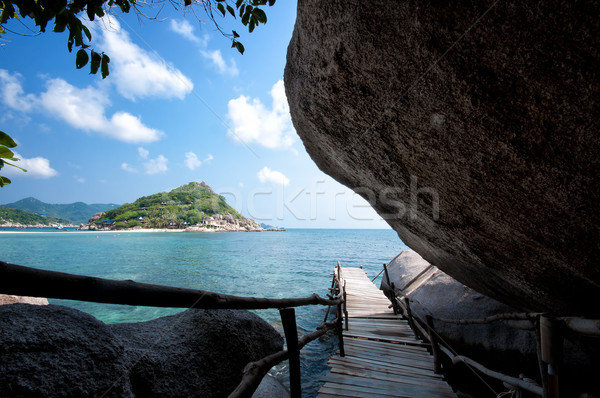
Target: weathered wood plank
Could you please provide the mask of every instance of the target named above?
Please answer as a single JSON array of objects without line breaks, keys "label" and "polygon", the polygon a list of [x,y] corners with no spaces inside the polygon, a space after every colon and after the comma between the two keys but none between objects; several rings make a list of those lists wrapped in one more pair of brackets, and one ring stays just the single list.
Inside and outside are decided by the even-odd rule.
[{"label": "weathered wood plank", "polygon": [[416,339],[407,321],[394,314],[389,301],[385,296],[370,280],[362,269],[345,268],[341,267],[341,274],[346,284],[346,305],[349,319],[348,330],[343,330],[345,357],[332,357],[329,361],[330,373],[323,378],[325,384],[319,391],[318,396],[323,398],[362,397],[388,398],[393,397],[419,398],[440,397],[457,397],[441,377],[433,372],[433,360],[426,348],[428,344]]}]

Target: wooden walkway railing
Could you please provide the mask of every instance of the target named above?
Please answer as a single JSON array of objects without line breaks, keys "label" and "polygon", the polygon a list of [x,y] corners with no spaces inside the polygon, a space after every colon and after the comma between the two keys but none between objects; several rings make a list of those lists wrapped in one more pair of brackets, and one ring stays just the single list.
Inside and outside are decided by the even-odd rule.
[{"label": "wooden walkway railing", "polygon": [[[38,269],[0,262],[0,293],[24,296],[40,297],[143,306],[213,309],[256,309],[279,308],[288,348],[246,365],[239,385],[229,396],[230,398],[251,397],[263,378],[272,367],[289,358],[291,398],[301,397],[299,352],[305,345],[337,327],[341,332],[342,322],[342,305],[343,301],[339,279],[334,278],[329,299],[325,299],[314,293],[311,297],[279,299],[235,296],[206,291],[140,283],[129,280],[119,281]],[[294,307],[306,305],[328,305],[327,314],[332,305],[337,307],[337,319],[327,323],[327,317],[317,330],[304,336],[298,340]]]},{"label": "wooden walkway railing", "polygon": [[[559,384],[559,371],[562,367],[563,349],[563,339],[567,333],[581,335],[589,337],[600,338],[600,320],[577,317],[553,317],[543,313],[511,313],[499,314],[479,319],[446,319],[429,316],[423,319],[413,314],[411,310],[411,300],[408,296],[415,288],[412,284],[424,274],[431,273],[435,267],[431,265],[400,289],[395,287],[393,282],[388,284],[392,290],[394,299],[392,303],[395,312],[399,313],[408,320],[415,334],[431,344],[436,373],[441,373],[441,366],[442,354],[447,357],[452,365],[463,363],[469,368],[499,381],[512,390],[521,393],[522,391],[545,398],[558,398],[565,395],[561,393],[561,388]],[[538,361],[540,372],[541,386],[530,379],[525,380],[506,375],[492,370],[466,356],[460,355],[456,352],[440,338],[434,327],[434,323],[450,323],[460,325],[489,324],[498,321],[528,321],[523,323],[512,325],[521,329],[535,331],[537,348]],[[386,280],[390,281],[387,271],[386,264],[384,264]]]},{"label": "wooden walkway railing", "polygon": [[434,373],[433,360],[427,350],[428,345],[416,339],[408,323],[389,309],[390,302],[385,296],[367,277],[365,272],[358,268],[343,268],[338,263],[334,275],[342,289],[341,294],[345,299],[339,312],[344,313],[344,329],[340,341],[339,356],[332,357],[329,361],[330,372],[324,379],[325,383],[317,395],[324,398],[332,397],[456,397],[451,388],[444,381],[441,376]]}]

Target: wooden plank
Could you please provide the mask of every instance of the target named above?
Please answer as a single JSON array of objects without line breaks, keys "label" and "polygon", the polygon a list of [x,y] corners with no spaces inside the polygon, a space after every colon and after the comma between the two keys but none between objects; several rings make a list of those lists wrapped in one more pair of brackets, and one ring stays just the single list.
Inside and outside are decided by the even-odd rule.
[{"label": "wooden plank", "polygon": [[430,345],[428,343],[424,343],[418,340],[414,339],[406,339],[382,336],[370,333],[356,333],[349,331],[344,331],[344,336],[361,338],[372,339],[376,340],[389,342],[394,343],[398,343],[416,346],[426,347]]},{"label": "wooden plank", "polygon": [[[402,394],[402,388],[397,388],[398,386],[394,383],[381,383],[377,385],[351,385],[329,381],[325,383],[322,389],[329,391],[333,394],[335,393],[344,395],[354,391],[361,394],[360,397],[371,397],[371,394],[382,395],[388,397],[426,397],[428,398],[441,396],[439,395],[431,395],[430,391],[426,389],[422,391],[416,391],[413,389],[404,389],[404,394]],[[442,397],[445,393],[444,391],[440,391],[435,394],[441,393]]]},{"label": "wooden plank", "polygon": [[439,397],[456,397],[451,389],[440,376],[433,373],[433,361],[423,342],[416,339],[406,320],[394,314],[389,300],[367,277],[365,271],[360,269],[342,268],[340,272],[346,286],[346,305],[349,321],[349,330],[343,330],[345,357],[333,356],[329,361],[330,373],[324,377],[325,384],[319,391],[318,396],[328,398],[353,397],[374,397],[379,398],[402,397],[420,398]]},{"label": "wooden plank", "polygon": [[392,397],[397,397],[397,393],[388,389],[374,388],[363,387],[357,386],[350,386],[343,384],[327,382],[319,391],[319,396],[324,393],[329,393],[334,396],[340,396],[336,394],[356,394],[352,396],[359,397],[383,397],[387,398]]},{"label": "wooden plank", "polygon": [[423,369],[398,363],[383,363],[368,359],[353,357],[349,357],[340,362],[337,358],[332,358],[328,361],[330,366],[338,366],[361,367],[366,369],[387,371],[391,373],[410,374],[425,378],[434,379],[441,379],[441,376],[433,374],[430,369]]},{"label": "wooden plank", "polygon": [[446,390],[432,388],[425,386],[421,386],[406,384],[398,382],[391,382],[383,380],[377,380],[366,377],[353,375],[333,374],[334,373],[327,375],[324,381],[366,388],[373,388],[388,389],[395,392],[397,397],[451,397],[455,398],[456,397],[448,386]]},{"label": "wooden plank", "polygon": [[440,380],[424,378],[414,375],[409,375],[402,373],[392,373],[385,370],[362,368],[345,366],[343,367],[334,367],[330,370],[332,374],[339,374],[357,376],[378,380],[383,380],[393,382],[397,382],[420,386],[448,388],[447,387],[446,383]]}]

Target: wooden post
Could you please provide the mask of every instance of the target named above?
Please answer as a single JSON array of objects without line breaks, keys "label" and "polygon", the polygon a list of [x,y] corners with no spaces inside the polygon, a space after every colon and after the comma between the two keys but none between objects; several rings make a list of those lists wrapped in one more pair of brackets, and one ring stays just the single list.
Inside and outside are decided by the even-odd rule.
[{"label": "wooden post", "polygon": [[437,374],[442,374],[441,364],[440,359],[440,355],[437,336],[436,336],[433,325],[433,320],[432,316],[428,315],[426,317],[427,329],[432,349],[432,352],[434,360],[434,372]]},{"label": "wooden post", "polygon": [[344,344],[343,335],[342,312],[342,305],[341,303],[337,305],[337,328],[339,344],[340,356],[343,357],[345,356]]},{"label": "wooden post", "polygon": [[408,321],[410,326],[414,333],[416,338],[420,340],[420,337],[417,329],[415,325],[411,310],[409,298],[405,297],[404,299],[405,303]]},{"label": "wooden post", "polygon": [[347,301],[346,288],[346,280],[344,280],[343,291],[343,309],[345,326],[345,330],[348,331],[348,317],[347,306],[346,299]]},{"label": "wooden post", "polygon": [[301,385],[300,362],[297,331],[295,315],[295,310],[292,308],[284,308],[280,310],[280,314],[284,331],[289,359],[290,387],[290,397],[295,398],[301,398]]},{"label": "wooden post", "polygon": [[396,300],[396,290],[395,283],[393,282],[391,283],[392,295],[392,305],[395,316],[396,315],[400,313],[401,313],[398,304]]},{"label": "wooden post", "polygon": [[536,338],[536,351],[538,362],[539,371],[542,384],[543,394],[543,398],[549,398],[548,385],[548,378],[547,367],[542,358],[541,347],[540,318],[539,314],[536,318],[535,336]]},{"label": "wooden post", "polygon": [[560,393],[559,376],[561,371],[563,356],[564,330],[564,325],[561,321],[542,315],[540,318],[540,328],[541,354],[542,360],[547,366],[547,398],[560,398]]},{"label": "wooden post", "polygon": [[393,309],[394,315],[398,314],[397,308],[395,302],[395,298],[396,294],[394,288],[393,289],[393,284],[390,279],[386,263],[383,263],[384,272],[386,281],[389,288],[391,292],[392,307]]}]

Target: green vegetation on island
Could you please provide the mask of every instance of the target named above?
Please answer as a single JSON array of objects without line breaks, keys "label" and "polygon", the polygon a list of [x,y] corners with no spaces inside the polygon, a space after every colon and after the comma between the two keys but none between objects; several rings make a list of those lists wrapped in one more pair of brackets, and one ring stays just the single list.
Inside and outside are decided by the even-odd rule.
[{"label": "green vegetation on island", "polygon": [[164,192],[142,197],[131,203],[127,203],[117,208],[106,211],[97,219],[92,222],[97,225],[103,225],[118,229],[139,227],[146,228],[184,228],[189,226],[202,225],[211,226],[211,222],[215,219],[221,220],[225,219],[232,223],[242,224],[249,221],[228,204],[223,196],[216,194],[206,183],[190,182],[189,184],[181,186],[169,192]]},{"label": "green vegetation on island", "polygon": [[8,224],[28,226],[43,225],[49,226],[55,224],[69,224],[70,221],[62,218],[41,216],[41,215],[29,212],[23,210],[0,206],[0,225],[4,225]]},{"label": "green vegetation on island", "polygon": [[77,225],[82,224],[86,224],[91,217],[96,213],[101,212],[117,207],[117,204],[87,204],[82,202],[78,202],[67,204],[48,204],[32,197],[29,197],[15,202],[3,205],[3,206],[38,214],[42,214],[48,217],[53,217],[68,220],[67,223],[72,223]]}]

